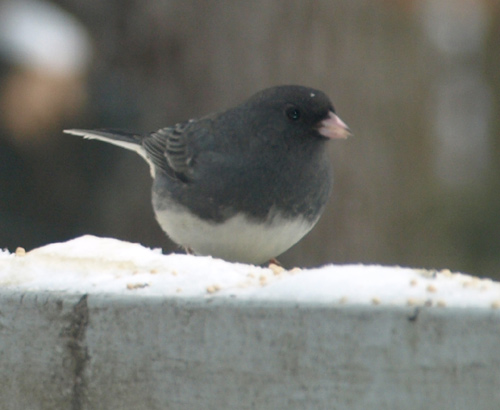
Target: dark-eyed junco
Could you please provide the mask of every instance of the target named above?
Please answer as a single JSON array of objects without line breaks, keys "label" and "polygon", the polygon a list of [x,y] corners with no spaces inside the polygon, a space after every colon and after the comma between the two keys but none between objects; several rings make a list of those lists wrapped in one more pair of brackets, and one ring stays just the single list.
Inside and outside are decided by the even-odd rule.
[{"label": "dark-eyed junco", "polygon": [[332,103],[323,92],[301,86],[278,86],[261,91],[234,108],[177,124],[144,135],[113,130],[65,130],[66,133],[104,141],[135,151],[149,163],[153,179],[152,198],[153,206],[158,222],[173,241],[201,255],[210,255],[232,261],[260,264],[283,253],[312,229],[323,211],[331,190],[332,182],[332,169],[325,147],[327,140],[350,136],[350,130],[335,113]]}]

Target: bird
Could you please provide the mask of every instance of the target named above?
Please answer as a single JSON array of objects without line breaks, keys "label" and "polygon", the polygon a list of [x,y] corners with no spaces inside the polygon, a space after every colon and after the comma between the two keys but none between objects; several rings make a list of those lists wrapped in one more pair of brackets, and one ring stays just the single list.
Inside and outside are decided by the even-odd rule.
[{"label": "bird", "polygon": [[152,178],[152,206],[159,225],[174,242],[195,254],[209,256],[235,262],[259,265],[274,259],[294,245],[314,227],[323,211],[332,190],[333,178],[332,166],[326,147],[331,139],[344,139],[351,135],[350,129],[337,115],[331,101],[324,92],[300,85],[281,85],[262,90],[235,107],[165,127],[149,133],[136,133],[112,129],[67,129],[65,133],[106,142],[137,152],[149,165]]}]

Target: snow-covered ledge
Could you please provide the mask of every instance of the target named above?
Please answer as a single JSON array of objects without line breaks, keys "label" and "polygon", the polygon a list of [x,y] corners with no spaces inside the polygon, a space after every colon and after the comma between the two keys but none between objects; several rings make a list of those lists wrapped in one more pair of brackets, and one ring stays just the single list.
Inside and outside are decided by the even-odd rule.
[{"label": "snow-covered ledge", "polygon": [[116,240],[86,236],[65,243],[49,245],[30,252],[0,253],[0,408],[13,409],[274,409],[500,409],[500,283],[456,273],[375,266],[328,266],[309,270],[259,267],[185,255],[162,255],[159,251]]}]

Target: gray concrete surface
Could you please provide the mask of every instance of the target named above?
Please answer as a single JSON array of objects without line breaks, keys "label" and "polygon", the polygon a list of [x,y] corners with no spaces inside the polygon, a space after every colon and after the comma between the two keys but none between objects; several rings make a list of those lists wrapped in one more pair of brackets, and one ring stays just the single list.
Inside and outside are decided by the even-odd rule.
[{"label": "gray concrete surface", "polygon": [[422,307],[348,306],[308,303],[267,303],[226,299],[167,299],[160,297],[140,299],[134,296],[88,295],[56,293],[5,292],[0,295],[0,408],[25,410],[92,409],[446,409],[500,409],[500,314],[498,310],[446,309]]}]

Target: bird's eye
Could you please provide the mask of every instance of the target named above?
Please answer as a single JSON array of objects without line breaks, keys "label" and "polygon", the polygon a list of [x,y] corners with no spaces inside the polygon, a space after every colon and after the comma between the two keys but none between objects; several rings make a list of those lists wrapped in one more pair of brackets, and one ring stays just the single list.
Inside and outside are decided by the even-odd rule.
[{"label": "bird's eye", "polygon": [[299,120],[301,116],[301,113],[299,109],[295,107],[289,107],[288,109],[287,107],[286,114],[287,116],[290,120],[295,121]]}]

